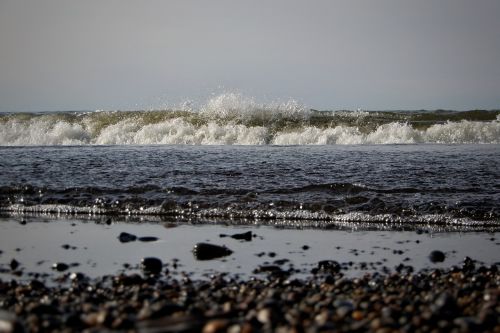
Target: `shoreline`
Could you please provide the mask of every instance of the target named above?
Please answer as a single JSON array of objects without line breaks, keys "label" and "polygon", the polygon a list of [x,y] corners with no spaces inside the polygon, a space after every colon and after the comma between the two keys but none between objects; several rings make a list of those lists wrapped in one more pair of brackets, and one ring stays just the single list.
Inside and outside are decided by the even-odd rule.
[{"label": "shoreline", "polygon": [[[8,279],[12,277],[10,264],[13,259],[19,263],[17,271],[18,279],[45,277],[49,279],[57,273],[53,269],[54,263],[62,263],[68,266],[68,271],[80,272],[92,278],[129,271],[140,273],[140,261],[146,257],[158,257],[165,265],[171,265],[175,262],[178,267],[177,273],[184,272],[194,279],[200,279],[213,274],[227,272],[245,279],[253,276],[255,270],[264,265],[277,265],[290,271],[295,279],[307,277],[314,265],[323,260],[333,260],[339,263],[343,274],[349,277],[358,277],[366,273],[393,273],[400,264],[411,266],[414,272],[426,269],[447,269],[459,264],[467,256],[484,265],[497,264],[500,260],[497,254],[500,247],[500,240],[494,232],[477,231],[439,232],[435,229],[385,230],[367,230],[362,228],[328,229],[298,229],[284,228],[280,225],[273,226],[252,224],[246,225],[218,224],[159,222],[130,223],[123,220],[99,219],[47,219],[21,218],[0,218],[1,243],[0,250],[0,278]],[[197,243],[206,243],[226,247],[231,253],[226,256],[212,260],[199,260],[192,252]],[[430,262],[429,255],[434,250],[440,250],[445,257],[441,262]],[[240,238],[230,236],[249,233],[249,237]],[[129,235],[133,240],[122,239],[121,234]]]}]

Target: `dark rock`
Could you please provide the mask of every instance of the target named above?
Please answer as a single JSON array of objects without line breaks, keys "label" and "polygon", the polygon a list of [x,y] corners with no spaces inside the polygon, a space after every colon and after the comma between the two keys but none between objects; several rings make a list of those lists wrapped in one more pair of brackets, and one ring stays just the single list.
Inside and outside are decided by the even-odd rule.
[{"label": "dark rock", "polygon": [[400,264],[396,266],[395,269],[398,273],[403,273],[408,274],[413,272],[414,270],[414,268],[413,267],[409,265]]},{"label": "dark rock", "polygon": [[79,281],[88,280],[87,276],[80,272],[75,272],[77,273],[73,273],[70,275],[70,279],[74,281]]},{"label": "dark rock", "polygon": [[302,246],[303,251],[304,250],[308,250],[310,247],[307,245],[303,245],[305,246]]},{"label": "dark rock", "polygon": [[335,278],[331,275],[327,275],[325,278],[324,283],[332,285],[335,283]]},{"label": "dark rock", "polygon": [[[480,266],[477,270],[477,272],[483,274],[481,273],[485,273],[489,270],[484,266]],[[473,267],[468,270],[474,270],[475,266],[475,264]],[[463,268],[464,272],[465,271],[469,268]]]},{"label": "dark rock", "polygon": [[139,237],[138,240],[144,242],[151,242],[156,241],[159,239],[156,237],[150,236],[146,236],[144,237]]},{"label": "dark rock", "polygon": [[280,267],[276,265],[262,265],[253,271],[254,274],[265,273],[276,278],[283,277],[288,277],[290,274],[290,272],[284,270]]},{"label": "dark rock", "polygon": [[65,244],[61,246],[63,249],[68,250],[72,248],[69,244]]},{"label": "dark rock", "polygon": [[234,239],[247,241],[251,241],[253,236],[252,232],[250,231],[247,232],[230,235],[225,234],[221,234],[218,236],[222,238],[226,237],[230,237]]},{"label": "dark rock", "polygon": [[283,265],[290,261],[290,260],[285,258],[283,259],[278,259],[273,262],[277,265]]},{"label": "dark rock", "polygon": [[147,257],[142,259],[141,263],[141,267],[144,272],[150,274],[158,274],[161,272],[163,264],[161,260],[157,258],[153,257]]},{"label": "dark rock", "polygon": [[445,258],[445,254],[441,251],[437,250],[435,250],[431,252],[429,256],[430,261],[434,263],[440,262],[444,262]]},{"label": "dark rock", "polygon": [[230,237],[234,239],[240,240],[251,241],[253,236],[252,232],[250,231],[248,231],[248,232],[236,234],[231,235]]},{"label": "dark rock", "polygon": [[68,265],[64,263],[54,263],[51,268],[57,271],[61,272],[65,271],[69,269],[69,265]]},{"label": "dark rock", "polygon": [[139,285],[143,283],[144,279],[138,274],[133,274],[131,275],[120,275],[116,277],[114,279],[117,284],[120,284],[126,286]]},{"label": "dark rock", "polygon": [[55,315],[60,314],[60,312],[55,306],[48,304],[43,304],[34,302],[27,306],[26,310],[33,314],[40,315]]},{"label": "dark rock", "polygon": [[473,271],[475,269],[475,265],[474,260],[473,260],[469,257],[465,257],[462,265],[462,269],[465,271]]},{"label": "dark rock", "polygon": [[137,238],[137,236],[125,232],[121,232],[118,238],[120,242],[125,243],[135,241]]},{"label": "dark rock", "polygon": [[29,284],[30,288],[33,290],[42,290],[46,288],[43,282],[42,282],[38,280],[32,280]]},{"label": "dark rock", "polygon": [[224,246],[215,245],[207,243],[197,243],[193,249],[193,254],[197,260],[209,260],[223,257],[231,255],[234,252]]},{"label": "dark rock", "polygon": [[10,263],[10,266],[11,270],[16,270],[20,265],[20,264],[16,259],[12,259]]},{"label": "dark rock", "polygon": [[77,313],[72,313],[68,315],[65,321],[66,325],[72,328],[79,328],[81,331],[82,329],[84,324],[80,317],[81,316]]},{"label": "dark rock", "polygon": [[112,223],[112,222],[111,218],[109,218],[104,222],[108,225],[111,225]]},{"label": "dark rock", "polygon": [[336,273],[340,272],[341,268],[341,265],[337,262],[333,260],[323,260],[318,262],[318,267],[317,265],[318,270],[324,271],[327,272]]}]

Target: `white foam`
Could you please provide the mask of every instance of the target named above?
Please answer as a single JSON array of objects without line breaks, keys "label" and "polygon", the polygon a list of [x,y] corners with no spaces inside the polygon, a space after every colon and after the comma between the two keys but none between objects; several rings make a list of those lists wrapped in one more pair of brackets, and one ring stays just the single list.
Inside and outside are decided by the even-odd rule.
[{"label": "white foam", "polygon": [[425,130],[418,130],[405,123],[391,123],[382,125],[370,133],[362,133],[357,127],[339,126],[325,129],[309,126],[290,131],[283,131],[272,134],[267,127],[231,123],[223,124],[213,121],[197,126],[181,118],[176,118],[158,123],[143,125],[134,118],[129,118],[103,128],[96,138],[92,136],[94,132],[91,126],[76,123],[72,124],[61,120],[53,122],[36,118],[26,122],[11,120],[0,124],[0,145],[85,145],[90,144],[105,145],[152,144],[220,145],[262,145],[268,143],[276,145],[320,145],[371,144],[402,144],[425,143],[452,144],[500,144],[500,121],[482,122],[461,121],[434,125]]},{"label": "white foam", "polygon": [[408,124],[396,122],[381,125],[373,132],[366,134],[362,134],[357,127],[351,127],[339,126],[332,128],[321,129],[314,127],[306,127],[295,131],[287,132],[277,133],[272,142],[278,145],[314,145],[337,144],[341,145],[348,144],[403,144],[426,143],[451,144],[496,144],[500,143],[500,122],[496,121],[488,122],[474,122],[465,120],[460,122],[450,122],[443,124],[435,124],[425,130],[419,130],[414,128]]},{"label": "white foam", "polygon": [[140,125],[133,119],[127,119],[114,124],[103,128],[98,137],[93,139],[92,143],[99,145],[111,145],[122,144],[120,145],[135,144],[134,137],[136,132],[140,130]]},{"label": "white foam", "polygon": [[[405,122],[393,122],[384,124],[367,133],[365,123],[373,113],[362,111],[342,111],[334,112],[337,116],[362,119],[365,129],[352,125],[352,120],[343,125],[326,127],[328,120],[320,127],[311,126],[312,112],[296,101],[290,100],[284,102],[258,103],[252,98],[234,93],[225,93],[210,99],[200,108],[198,113],[193,112],[192,103],[188,102],[180,108],[187,113],[176,118],[162,120],[172,115],[160,114],[156,121],[146,112],[124,113],[118,111],[88,112],[75,115],[54,113],[46,115],[23,115],[0,119],[0,145],[110,145],[155,144],[218,145],[336,145],[359,144],[404,144],[427,143],[452,144],[500,144],[500,115],[490,122],[471,121],[449,122],[430,126],[426,129],[418,129]],[[180,113],[171,113],[176,116]]]},{"label": "white foam", "polygon": [[360,144],[364,143],[364,138],[357,127],[338,126],[333,128],[321,129],[314,127],[306,127],[300,130],[291,132],[283,132],[277,133],[272,142],[274,145],[320,145],[343,144]]},{"label": "white foam", "polygon": [[373,132],[367,135],[364,142],[371,144],[411,144],[416,143],[423,142],[422,137],[425,133],[414,129],[406,123],[390,123],[388,124],[384,124],[380,126]]},{"label": "white foam", "polygon": [[250,127],[232,124],[220,125],[213,121],[201,126],[197,127],[181,118],[175,118],[170,120],[154,124],[150,124],[140,127],[131,119],[127,119],[103,129],[100,134],[95,140],[95,144],[174,144],[197,145],[261,145],[266,143],[266,139],[268,135],[268,130],[263,127]]},{"label": "white foam", "polygon": [[429,142],[450,144],[461,143],[493,143],[497,144],[500,143],[500,121],[484,122],[475,122],[462,120],[461,122],[448,122],[445,124],[440,124],[434,125],[427,129],[425,136],[425,141]]},{"label": "white foam", "polygon": [[64,121],[58,121],[54,122],[49,120],[34,118],[27,122],[12,120],[5,123],[0,123],[0,145],[75,145],[88,144],[90,141],[90,134],[79,124],[71,124]]}]

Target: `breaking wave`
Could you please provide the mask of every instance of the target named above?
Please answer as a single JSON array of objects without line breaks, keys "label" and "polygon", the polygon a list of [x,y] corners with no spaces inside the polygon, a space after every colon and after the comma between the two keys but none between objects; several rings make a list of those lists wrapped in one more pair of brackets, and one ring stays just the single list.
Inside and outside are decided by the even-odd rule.
[{"label": "breaking wave", "polygon": [[7,146],[42,145],[138,145],[161,144],[210,145],[315,145],[354,144],[409,144],[422,143],[467,144],[471,143],[500,144],[500,111],[369,111],[319,111],[309,109],[293,100],[263,104],[242,95],[229,93],[214,97],[197,110],[186,108],[150,111],[105,111],[83,112],[15,113],[0,115],[0,145]]}]

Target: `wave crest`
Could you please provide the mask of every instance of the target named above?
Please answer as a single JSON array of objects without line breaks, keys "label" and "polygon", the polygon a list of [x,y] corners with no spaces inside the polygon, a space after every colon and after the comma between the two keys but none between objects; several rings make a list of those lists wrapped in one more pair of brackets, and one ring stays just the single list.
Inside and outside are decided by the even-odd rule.
[{"label": "wave crest", "polygon": [[285,102],[258,103],[252,98],[234,93],[226,93],[212,98],[196,112],[190,107],[184,106],[174,110],[140,111],[106,111],[84,112],[20,113],[0,115],[0,145],[109,145],[154,144],[219,145],[272,145],[394,144],[436,143],[445,144],[500,144],[500,111],[415,111],[411,112],[387,111],[318,111],[308,109],[293,99]]},{"label": "wave crest", "polygon": [[458,123],[450,122],[443,124],[437,124],[423,130],[415,129],[410,124],[396,122],[382,125],[377,127],[375,131],[364,134],[360,131],[359,127],[351,127],[339,126],[332,128],[321,129],[314,127],[306,127],[299,130],[286,133],[278,133],[273,140],[273,144],[280,145],[320,145],[337,144],[341,145],[354,144],[406,144],[427,143],[450,144],[496,144],[500,143],[500,122],[496,121],[487,123],[481,122],[472,122],[464,120]]}]

